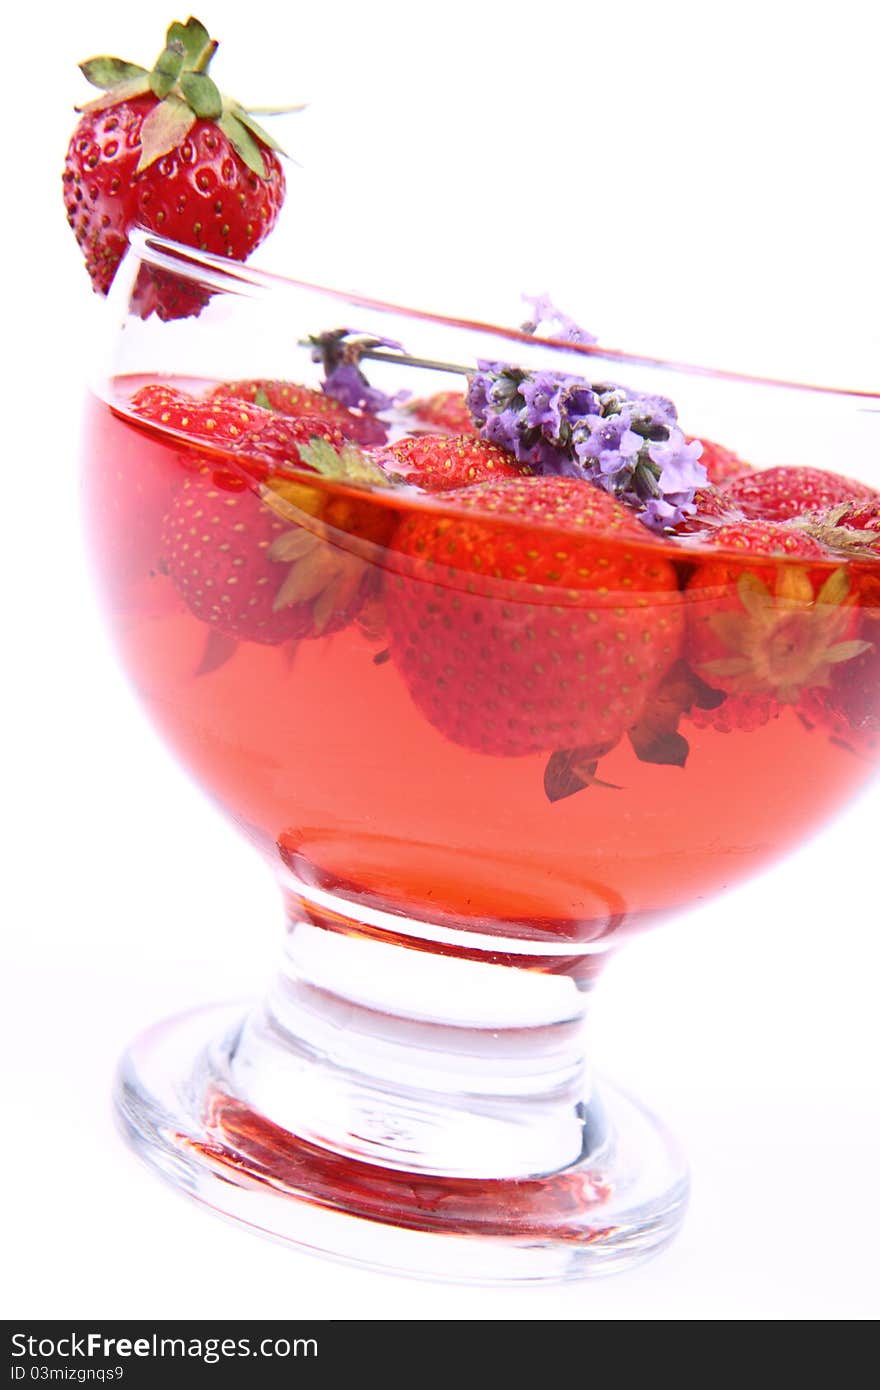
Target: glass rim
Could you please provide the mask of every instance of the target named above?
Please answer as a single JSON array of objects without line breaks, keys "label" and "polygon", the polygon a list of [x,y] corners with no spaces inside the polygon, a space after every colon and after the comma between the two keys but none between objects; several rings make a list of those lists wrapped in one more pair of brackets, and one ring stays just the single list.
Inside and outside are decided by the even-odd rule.
[{"label": "glass rim", "polygon": [[353,291],[309,282],[227,258],[180,243],[138,226],[129,231],[129,246],[140,262],[171,272],[197,278],[218,291],[243,291],[300,290],[321,294],[350,306],[397,315],[437,326],[487,334],[515,343],[536,346],[580,357],[654,369],[737,384],[781,389],[855,400],[880,401],[880,389],[853,388],[750,373],[608,347],[602,343],[584,344],[528,333],[524,330],[400,304]]}]

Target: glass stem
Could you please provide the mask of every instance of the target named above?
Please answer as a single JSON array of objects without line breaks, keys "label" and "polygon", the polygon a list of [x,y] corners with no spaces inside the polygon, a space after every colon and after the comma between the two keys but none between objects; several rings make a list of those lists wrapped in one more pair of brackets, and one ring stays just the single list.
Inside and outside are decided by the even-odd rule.
[{"label": "glass stem", "polygon": [[295,920],[288,935],[283,965],[265,1001],[250,1014],[231,1052],[230,1075],[236,1095],[273,1123],[319,1146],[373,1164],[413,1172],[486,1179],[527,1177],[557,1172],[597,1152],[605,1141],[604,1124],[594,1093],[586,1043],[586,989],[568,974],[472,959],[375,941]]}]

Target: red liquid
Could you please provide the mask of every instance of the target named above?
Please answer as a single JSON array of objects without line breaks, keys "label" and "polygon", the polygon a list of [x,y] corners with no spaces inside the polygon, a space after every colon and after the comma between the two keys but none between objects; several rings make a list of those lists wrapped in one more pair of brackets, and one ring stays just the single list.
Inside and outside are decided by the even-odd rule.
[{"label": "red liquid", "polygon": [[[814,690],[756,729],[721,733],[684,713],[678,725],[690,748],[685,767],[639,760],[626,736],[600,761],[597,776],[615,787],[591,786],[552,803],[542,783],[550,749],[524,756],[500,756],[463,746],[432,725],[411,691],[409,677],[379,628],[391,580],[374,538],[375,594],[358,620],[329,635],[276,645],[222,639],[194,614],[163,567],[163,521],[175,492],[193,469],[193,455],[93,401],[87,418],[86,503],[92,553],[122,661],[150,714],[186,768],[274,862],[285,861],[302,880],[366,904],[465,929],[585,943],[687,907],[752,874],[817,828],[873,774],[875,762],[867,738],[816,720]],[[847,565],[861,606],[858,631],[865,641],[880,631],[880,563]],[[394,507],[407,511],[408,502],[363,496],[357,506],[368,537],[394,536]],[[661,563],[679,565],[682,583],[702,554],[667,547]],[[667,591],[645,613],[653,624],[667,611]],[[834,668],[838,692],[844,690],[849,664]],[[620,542],[599,544],[615,566]],[[762,573],[790,561],[750,563]],[[332,485],[315,482],[314,489],[333,499]],[[824,567],[808,562],[812,577]]]}]

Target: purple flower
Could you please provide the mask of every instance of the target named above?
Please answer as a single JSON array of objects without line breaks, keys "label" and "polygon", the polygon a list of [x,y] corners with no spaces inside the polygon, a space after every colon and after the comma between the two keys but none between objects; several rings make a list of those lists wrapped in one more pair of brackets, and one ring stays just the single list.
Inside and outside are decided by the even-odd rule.
[{"label": "purple flower", "polygon": [[668,497],[653,497],[648,500],[639,516],[643,524],[650,529],[660,532],[673,528],[688,516],[692,515],[697,511],[693,501],[687,500],[688,494]]},{"label": "purple flower", "polygon": [[565,412],[568,420],[572,427],[588,417],[597,416],[601,413],[601,409],[599,399],[594,389],[588,384],[576,378],[569,378],[568,383],[565,388],[563,400]]},{"label": "purple flower", "polygon": [[659,469],[658,484],[664,494],[687,493],[706,486],[708,479],[705,467],[698,462],[704,447],[698,439],[688,445],[680,429],[674,428],[665,441],[648,443],[647,448],[648,459]]},{"label": "purple flower", "polygon": [[587,417],[573,433],[573,448],[578,461],[587,469],[593,464],[597,465],[601,474],[608,477],[632,467],[631,461],[635,459],[644,443],[644,439],[629,428],[630,418],[629,412],[625,408],[620,414],[604,417],[599,415]]},{"label": "purple flower", "polygon": [[359,365],[365,354],[371,354],[378,348],[403,353],[403,345],[396,340],[362,334],[347,328],[339,328],[312,338],[312,360],[322,363],[325,374],[322,388],[326,394],[349,408],[378,413],[391,408],[409,397],[410,392],[400,392],[392,396],[370,386]]},{"label": "purple flower", "polygon": [[520,390],[524,403],[524,419],[528,428],[540,430],[546,437],[551,439],[559,437],[562,421],[560,402],[563,388],[559,377],[549,373],[537,373],[523,380]]},{"label": "purple flower", "polygon": [[598,341],[596,337],[576,323],[573,319],[556,308],[548,295],[545,293],[537,296],[521,295],[523,301],[532,307],[531,318],[521,325],[522,331],[532,335],[536,334],[543,323],[552,326],[558,325],[558,330],[549,332],[548,336],[572,343],[589,345]]},{"label": "purple flower", "polygon": [[322,384],[323,392],[350,409],[360,410],[375,414],[391,408],[401,397],[391,397],[378,389],[371,386],[357,365],[344,362],[333,369]]},{"label": "purple flower", "polygon": [[[666,397],[639,393],[627,393],[637,405],[639,416],[646,421],[665,424],[669,429],[677,423],[677,410],[673,402]],[[617,388],[621,391],[626,388]]]},{"label": "purple flower", "polygon": [[504,411],[494,414],[490,414],[482,426],[480,432],[483,438],[510,452],[521,461],[525,461],[519,423],[515,413]]},{"label": "purple flower", "polygon": [[677,410],[670,400],[607,382],[595,383],[569,374],[544,371],[530,372],[509,364],[481,361],[468,381],[467,402],[482,436],[507,450],[539,474],[577,477],[598,485],[632,508],[649,529],[665,531],[693,512],[693,492],[706,484],[705,468],[698,462],[702,448],[699,441],[688,444],[677,423]]}]

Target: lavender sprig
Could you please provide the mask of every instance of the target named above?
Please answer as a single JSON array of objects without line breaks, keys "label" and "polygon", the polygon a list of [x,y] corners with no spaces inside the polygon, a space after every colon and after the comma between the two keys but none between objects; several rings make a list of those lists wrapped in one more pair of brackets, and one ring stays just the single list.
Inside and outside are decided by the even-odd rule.
[{"label": "lavender sprig", "polygon": [[595,383],[567,374],[524,370],[505,363],[480,361],[476,372],[469,377],[467,405],[482,436],[500,445],[539,473],[582,478],[596,484],[633,508],[649,530],[667,530],[695,511],[694,492],[707,483],[706,469],[698,462],[703,448],[699,440],[688,443],[678,424],[675,406],[666,398],[639,393],[613,383]]},{"label": "lavender sprig", "polygon": [[[531,371],[503,362],[478,361],[477,370],[410,357],[397,341],[339,328],[309,339],[313,359],[324,364],[324,392],[350,408],[374,413],[389,410],[410,397],[408,390],[390,396],[369,384],[360,365],[365,358],[467,374],[467,405],[481,436],[507,450],[538,474],[579,478],[598,485],[632,508],[646,527],[656,532],[670,530],[696,511],[693,495],[708,482],[705,468],[699,461],[704,445],[698,440],[688,442],[678,423],[676,407],[669,399],[606,382],[593,382],[579,376],[553,371]],[[533,308],[532,318],[521,327],[531,335],[548,322],[559,337],[574,343],[593,343],[597,339],[555,308],[547,296],[522,296]]]}]

